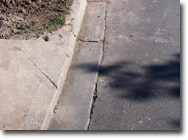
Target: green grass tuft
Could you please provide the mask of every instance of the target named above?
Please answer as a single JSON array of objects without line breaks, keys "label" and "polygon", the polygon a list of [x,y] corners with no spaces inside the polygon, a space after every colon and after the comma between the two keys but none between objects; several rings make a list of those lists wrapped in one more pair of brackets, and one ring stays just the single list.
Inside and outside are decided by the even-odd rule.
[{"label": "green grass tuft", "polygon": [[52,21],[52,25],[56,27],[56,26],[61,25],[63,25],[65,22],[65,16],[59,16],[55,17]]}]

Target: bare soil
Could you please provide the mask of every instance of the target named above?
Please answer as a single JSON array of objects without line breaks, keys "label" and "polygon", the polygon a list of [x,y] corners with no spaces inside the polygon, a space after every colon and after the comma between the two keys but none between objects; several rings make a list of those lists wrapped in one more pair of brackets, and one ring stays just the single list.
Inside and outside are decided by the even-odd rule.
[{"label": "bare soil", "polygon": [[66,15],[69,14],[69,10],[73,0],[0,0],[0,39],[24,39],[37,38],[39,37],[46,32],[51,32],[58,29],[59,28],[64,24]]}]

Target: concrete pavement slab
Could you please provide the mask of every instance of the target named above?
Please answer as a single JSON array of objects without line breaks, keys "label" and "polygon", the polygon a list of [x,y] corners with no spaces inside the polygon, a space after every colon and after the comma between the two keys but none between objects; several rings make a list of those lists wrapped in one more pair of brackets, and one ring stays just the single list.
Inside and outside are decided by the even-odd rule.
[{"label": "concrete pavement slab", "polygon": [[83,20],[83,24],[81,28],[80,34],[79,35],[79,39],[82,41],[91,41],[89,42],[102,41],[104,39],[105,17],[105,9],[106,3],[104,2],[88,2],[87,8],[84,19]]},{"label": "concrete pavement slab", "polygon": [[15,47],[11,47],[13,42],[9,41],[1,40],[0,51],[0,80],[1,78],[0,87],[0,97],[1,101],[0,106],[0,118],[1,116],[0,123],[0,129],[7,130],[23,129],[24,130],[36,130],[41,129],[42,124],[44,123],[44,119],[46,115],[51,99],[56,89],[46,77],[34,66],[32,62],[28,61],[27,56],[22,52],[20,48]]},{"label": "concrete pavement slab", "polygon": [[[74,42],[75,38],[73,34],[72,34],[67,30],[62,29],[57,31],[52,34],[45,35],[42,37],[36,40],[32,40],[12,41],[12,45],[14,45],[18,48],[22,50],[31,62],[32,61],[36,66],[36,67],[40,69],[42,73],[49,77],[49,78],[58,89],[59,87],[58,82],[64,65],[66,60],[72,55],[68,50],[69,48],[74,46]],[[43,38],[48,35],[49,41],[46,42]],[[63,38],[59,37],[59,35],[63,35],[64,36]],[[72,40],[68,43],[67,40]]]},{"label": "concrete pavement slab", "polygon": [[76,41],[85,11],[87,0],[78,0],[73,3],[71,9],[71,14],[67,17],[66,21],[66,25],[63,26],[63,28],[55,32],[46,34],[38,39],[26,40],[0,40],[0,53],[1,51],[0,60],[0,96],[2,100],[0,104],[1,111],[0,114],[1,118],[0,123],[0,129],[7,130],[31,130],[47,129],[50,119],[53,115],[53,109],[56,103],[63,86],[73,55]]},{"label": "concrete pavement slab", "polygon": [[[1,78],[1,89],[5,89],[1,93],[2,97],[9,86],[14,92],[7,91],[8,94],[13,95],[15,91],[22,95],[20,95],[26,102],[28,99],[27,96],[24,96],[26,90],[34,97],[28,100],[36,100],[34,93],[31,87],[36,83],[30,83],[30,86],[26,86],[27,84],[24,79],[25,77],[24,72],[27,66],[20,66],[20,59],[17,59],[17,52],[19,52],[26,57],[25,63],[31,64],[35,70],[51,84],[51,85],[45,85],[46,89],[50,91],[46,91],[43,93],[40,93],[40,91],[35,91],[35,94],[39,94],[46,97],[48,100],[46,107],[46,113],[50,110],[52,102],[54,105],[58,97],[57,91],[62,89],[62,83],[65,79],[74,50],[74,45],[76,38],[70,32],[63,29],[65,31],[60,30],[56,32],[52,35],[48,35],[49,39],[52,39],[47,42],[42,37],[36,40],[1,40],[1,54],[7,53],[7,55],[1,55],[1,63],[2,67],[0,71],[1,75],[7,80],[5,81]],[[20,81],[23,82],[22,84],[6,77],[6,76],[15,75],[17,78],[16,72],[9,70],[9,65],[13,63],[15,64],[11,67],[16,67],[20,70],[19,77]],[[25,128],[19,127],[14,129],[42,129],[42,124],[36,123],[38,127],[33,127]],[[28,74],[33,81],[38,81],[36,75]],[[59,37],[57,33],[61,32],[65,37],[63,38]],[[28,105],[26,109],[34,111],[31,106]],[[21,87],[19,92],[17,88],[16,89],[11,85],[16,85],[16,87]],[[43,114],[42,122],[44,122],[46,116]],[[47,93],[50,92],[52,95],[48,97],[45,93]],[[7,74],[3,73],[3,69],[7,69]],[[50,90],[50,88],[50,86],[53,86],[54,90]],[[43,81],[40,80],[39,83],[43,84]],[[11,96],[8,96],[7,99],[11,98]],[[44,102],[47,100],[43,97]],[[19,115],[14,118],[18,119]],[[4,111],[1,113],[6,114]],[[68,39],[71,42],[67,42]],[[6,100],[2,101],[6,103]],[[8,81],[10,83],[5,82]]]}]

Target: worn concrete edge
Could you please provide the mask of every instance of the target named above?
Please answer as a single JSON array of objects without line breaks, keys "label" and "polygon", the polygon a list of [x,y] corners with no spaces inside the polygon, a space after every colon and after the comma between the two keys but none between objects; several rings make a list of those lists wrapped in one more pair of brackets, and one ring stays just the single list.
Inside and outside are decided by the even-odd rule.
[{"label": "worn concrete edge", "polygon": [[[87,125],[85,129],[88,130],[89,130],[90,124],[92,117],[93,110],[94,106],[94,104],[96,101],[98,97],[97,94],[97,84],[99,80],[100,75],[100,71],[102,63],[104,59],[104,50],[106,38],[105,36],[106,36],[105,32],[106,34],[106,27],[107,29],[106,25],[106,21],[107,9],[107,3],[106,1],[102,1],[98,0],[101,2],[105,2],[105,8],[104,23],[104,27],[102,44],[101,53],[102,51],[100,58],[99,57],[99,62],[98,66],[99,66],[98,72],[95,79],[95,82],[92,92],[93,97],[92,97],[90,105],[90,109],[88,113],[88,120]],[[90,0],[92,1],[90,2],[96,2],[94,1]]]},{"label": "worn concrete edge", "polygon": [[[85,130],[88,130],[89,128],[90,123],[91,119],[91,115],[93,110],[93,107],[97,97],[97,83],[99,79],[99,71],[98,71],[95,77],[94,85],[92,91],[92,98],[91,99],[89,108],[90,108],[88,111],[88,116],[87,125],[85,126]],[[104,54],[103,49],[104,46],[102,44],[101,51],[102,53],[101,54],[98,61],[98,70],[100,70],[100,68],[103,58],[103,52]]]},{"label": "worn concrete edge", "polygon": [[[50,104],[49,105],[46,116],[41,127],[41,130],[48,130],[48,129],[50,122],[50,121],[53,117],[53,110],[56,104],[63,88],[66,78],[69,68],[71,63],[75,48],[78,34],[79,34],[82,22],[84,17],[87,4],[87,0],[74,0],[73,4],[71,7],[71,13],[66,18],[65,26],[62,28],[66,28],[64,29],[67,30],[67,27],[71,33],[74,37],[70,37],[69,41],[68,52],[67,51],[68,57],[66,57],[65,63],[62,69],[59,80],[58,81],[58,87],[55,91]],[[75,20],[72,20],[73,19]],[[74,45],[71,45],[72,44]]]}]

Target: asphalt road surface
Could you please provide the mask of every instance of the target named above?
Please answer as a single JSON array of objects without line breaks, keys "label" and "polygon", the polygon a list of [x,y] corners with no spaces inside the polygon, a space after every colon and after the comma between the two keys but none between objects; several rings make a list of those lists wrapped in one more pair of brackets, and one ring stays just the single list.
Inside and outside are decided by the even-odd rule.
[{"label": "asphalt road surface", "polygon": [[180,130],[180,0],[109,0],[106,9],[106,26],[105,35],[104,54],[96,89],[97,97],[94,103],[89,130]]}]

